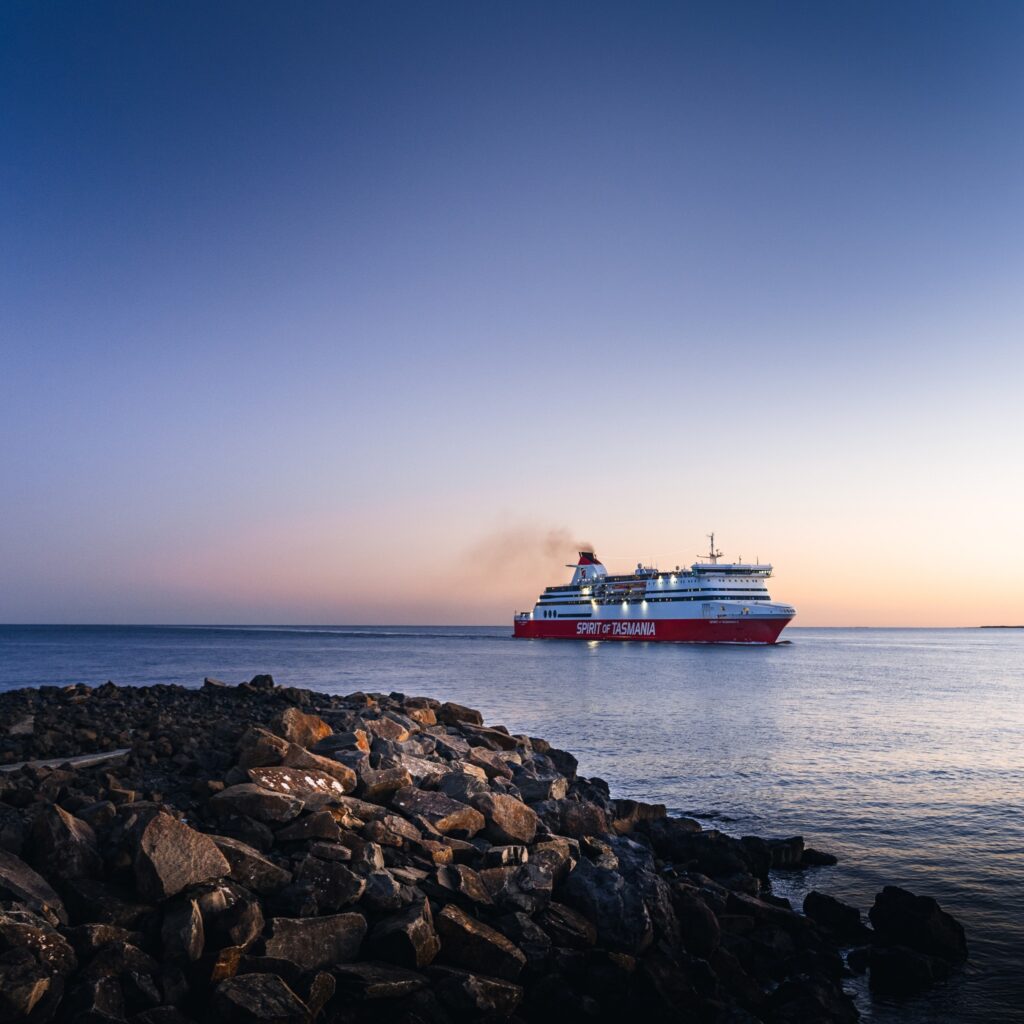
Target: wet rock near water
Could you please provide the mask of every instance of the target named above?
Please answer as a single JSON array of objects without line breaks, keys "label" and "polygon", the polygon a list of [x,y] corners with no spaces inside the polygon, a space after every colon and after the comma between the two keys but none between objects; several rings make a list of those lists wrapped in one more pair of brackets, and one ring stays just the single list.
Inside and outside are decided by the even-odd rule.
[{"label": "wet rock near water", "polygon": [[[798,838],[733,837],[639,800],[614,799],[603,780],[580,778],[576,758],[536,737],[514,734],[463,705],[394,693],[336,696],[276,685],[268,675],[234,687],[208,678],[202,688],[46,687],[0,694],[0,762],[13,768],[0,773],[0,1020],[86,1024],[413,1022],[617,1020],[728,1022],[853,1022],[858,1014],[843,986],[850,973],[868,971],[873,992],[904,997],[946,979],[967,956],[963,929],[933,901],[891,886],[879,893],[866,924],[857,908],[813,890],[799,913],[771,893],[771,876],[836,863]],[[123,752],[101,763],[68,763],[65,758]]]}]

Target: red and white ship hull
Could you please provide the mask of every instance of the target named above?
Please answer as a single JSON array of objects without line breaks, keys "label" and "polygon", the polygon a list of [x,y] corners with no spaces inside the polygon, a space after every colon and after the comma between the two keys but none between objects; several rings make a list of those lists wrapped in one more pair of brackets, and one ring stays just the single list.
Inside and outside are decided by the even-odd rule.
[{"label": "red and white ship hull", "polygon": [[791,618],[775,615],[769,617],[744,616],[729,618],[701,619],[636,619],[581,621],[518,619],[514,622],[514,636],[518,638],[699,643],[774,644]]}]

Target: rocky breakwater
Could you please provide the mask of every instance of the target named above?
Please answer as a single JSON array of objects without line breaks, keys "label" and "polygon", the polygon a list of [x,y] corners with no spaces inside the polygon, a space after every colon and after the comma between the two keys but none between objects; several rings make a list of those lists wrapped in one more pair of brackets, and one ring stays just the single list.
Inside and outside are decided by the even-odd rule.
[{"label": "rocky breakwater", "polygon": [[[0,695],[0,759],[35,763],[0,773],[0,1021],[139,1022],[408,1022],[620,1020],[739,1022],[847,1022],[858,1015],[842,984],[852,970],[869,970],[877,988],[904,991],[934,983],[967,954],[962,929],[932,901],[893,888],[881,892],[865,926],[858,911],[818,892],[809,895],[802,914],[772,895],[769,872],[829,862],[798,839],[736,838],[666,814],[663,806],[613,798],[602,780],[578,777],[576,758],[538,738],[511,734],[467,707],[399,694],[332,696],[276,686],[268,676],[237,686],[43,689]],[[121,748],[127,751],[102,765],[52,765],[40,759]]]}]

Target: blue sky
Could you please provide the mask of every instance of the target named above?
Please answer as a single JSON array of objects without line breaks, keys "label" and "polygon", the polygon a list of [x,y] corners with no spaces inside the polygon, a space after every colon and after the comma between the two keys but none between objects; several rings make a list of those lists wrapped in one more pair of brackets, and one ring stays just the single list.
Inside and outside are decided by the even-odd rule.
[{"label": "blue sky", "polygon": [[[510,568],[471,564],[494,538],[539,551],[549,530],[565,530],[625,559],[693,557],[709,528],[777,563],[779,596],[793,598],[806,622],[953,622],[1023,611],[1018,540],[1024,159],[1024,8],[1013,3],[497,4],[31,4],[0,9],[0,254],[1,621],[503,621],[545,582],[550,568],[525,555]],[[884,550],[902,584],[880,598],[871,559]],[[951,604],[936,592],[936,564],[961,599]]]}]

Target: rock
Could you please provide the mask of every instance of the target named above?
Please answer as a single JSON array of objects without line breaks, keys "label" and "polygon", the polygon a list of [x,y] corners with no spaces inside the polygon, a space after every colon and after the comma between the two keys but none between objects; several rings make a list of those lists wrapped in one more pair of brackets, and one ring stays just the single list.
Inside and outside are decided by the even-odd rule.
[{"label": "rock", "polygon": [[197,832],[165,813],[159,813],[153,817],[141,834],[134,860],[135,879],[140,892],[146,899],[161,900],[173,896],[190,886],[227,875],[231,866],[209,836]]},{"label": "rock", "polygon": [[771,868],[778,870],[792,870],[803,867],[804,843],[802,835],[783,839],[770,839],[765,841],[771,856]]},{"label": "rock", "polygon": [[597,943],[597,930],[594,924],[583,915],[564,904],[552,901],[537,916],[537,923],[557,946],[575,949],[588,949]]},{"label": "rock", "polygon": [[303,801],[295,796],[285,793],[271,791],[252,783],[242,783],[230,786],[210,799],[209,804],[211,811],[218,816],[242,815],[263,823],[281,823],[289,821],[298,816],[304,806]]},{"label": "rock", "polygon": [[672,893],[673,905],[682,943],[687,952],[694,956],[710,961],[719,946],[721,938],[721,930],[718,919],[715,914],[699,896],[696,890],[689,887],[675,886]]},{"label": "rock", "polygon": [[493,900],[479,873],[463,864],[454,864],[438,867],[436,877],[439,893],[446,900],[454,899],[468,907],[493,904]]},{"label": "rock", "polygon": [[448,963],[478,973],[511,981],[516,981],[526,963],[526,956],[501,933],[471,917],[454,905],[448,905],[437,915],[436,926],[441,942],[441,959]]},{"label": "rock", "polygon": [[227,979],[219,984],[214,993],[213,1008],[218,1018],[234,1023],[263,1022],[270,1024],[308,1024],[308,1008],[280,977],[273,974],[251,973]]},{"label": "rock", "polygon": [[803,867],[824,866],[833,866],[838,863],[838,859],[835,855],[822,852],[810,847],[806,847],[803,852],[801,859],[801,863]]},{"label": "rock", "polygon": [[277,917],[270,920],[272,935],[266,941],[266,955],[291,960],[305,970],[313,970],[327,965],[352,961],[357,957],[367,930],[366,919],[359,913],[346,913],[327,917],[293,919]]},{"label": "rock", "polygon": [[335,759],[315,754],[296,744],[288,744],[282,764],[286,767],[300,769],[313,770],[333,777],[341,785],[341,792],[346,793],[352,792],[356,788],[357,777],[355,771],[350,767]]},{"label": "rock", "polygon": [[471,973],[461,970],[434,966],[429,969],[431,978],[435,981],[435,990],[442,1003],[460,1019],[494,1021],[509,1019],[523,999],[523,990],[520,986],[504,980]]},{"label": "rock", "polygon": [[0,1020],[11,1021],[25,1019],[41,1003],[50,991],[54,981],[51,974],[26,951],[19,955],[8,956],[0,960]]},{"label": "rock", "polygon": [[534,841],[539,823],[537,814],[529,807],[514,797],[500,794],[482,794],[471,798],[472,806],[483,814],[486,822],[484,834],[494,844],[524,844],[528,845]]},{"label": "rock", "polygon": [[572,837],[578,839],[588,836],[607,834],[611,830],[606,815],[602,808],[592,802],[570,799],[551,800],[536,804],[533,808],[550,831],[556,835]]},{"label": "rock", "polygon": [[271,731],[291,742],[308,749],[332,734],[332,728],[319,717],[305,713],[294,707],[289,707],[280,712],[271,722]]},{"label": "rock", "polygon": [[873,993],[888,996],[903,996],[920,992],[949,977],[951,970],[950,962],[942,957],[932,956],[904,946],[871,947],[868,961],[870,986]]},{"label": "rock", "polygon": [[398,767],[378,770],[368,769],[358,774],[357,792],[362,799],[384,803],[394,794],[399,790],[412,785],[413,781],[411,774],[404,768]]},{"label": "rock", "polygon": [[588,860],[581,860],[569,875],[561,890],[561,897],[564,902],[595,923],[601,943],[612,949],[632,954],[639,953],[649,945],[653,936],[651,919],[638,891],[617,872],[594,866]]},{"label": "rock", "polygon": [[318,908],[322,911],[335,912],[358,901],[362,896],[367,885],[366,881],[347,868],[342,862],[323,860],[313,856],[306,856],[301,863],[296,874],[296,880],[307,883],[311,886]]},{"label": "rock", "polygon": [[239,743],[238,765],[243,768],[278,765],[282,764],[291,744],[286,740],[258,726],[252,726],[243,735]]},{"label": "rock", "polygon": [[191,961],[197,961],[202,954],[205,940],[203,921],[197,902],[193,899],[165,909],[161,931],[161,938],[165,955],[173,959],[181,958]]},{"label": "rock", "polygon": [[102,860],[98,851],[95,833],[90,825],[72,815],[56,804],[49,804],[34,820],[28,834],[27,851],[28,858],[40,872],[58,878],[95,877],[102,869]]},{"label": "rock", "polygon": [[0,899],[21,902],[31,909],[56,923],[68,924],[67,913],[59,896],[42,877],[16,856],[4,850],[0,850]]},{"label": "rock", "polygon": [[967,945],[964,929],[956,919],[941,909],[937,901],[929,897],[916,895],[900,887],[887,886],[877,895],[868,915],[876,933],[876,941],[881,945],[902,946],[952,962],[963,961],[967,956]]},{"label": "rock", "polygon": [[862,923],[860,913],[856,908],[842,902],[831,896],[812,890],[805,897],[803,905],[804,914],[838,937],[852,942],[865,941],[870,937],[868,931]]},{"label": "rock", "polygon": [[410,970],[388,964],[368,963],[338,965],[335,971],[339,992],[344,995],[361,1001],[399,999],[409,996],[426,987],[426,977]]},{"label": "rock", "polygon": [[229,864],[229,874],[232,879],[247,888],[264,895],[277,891],[292,881],[291,873],[277,865],[251,846],[233,838],[217,835],[209,836]]},{"label": "rock", "polygon": [[373,957],[403,967],[417,969],[429,965],[439,953],[440,941],[434,926],[429,901],[423,900],[396,914],[383,918],[373,927],[368,940],[368,950]]},{"label": "rock", "polygon": [[321,740],[313,748],[313,752],[319,755],[330,756],[338,751],[359,751],[365,753],[370,753],[370,735],[365,729],[356,729],[348,732],[336,733]]},{"label": "rock", "polygon": [[483,715],[478,711],[453,702],[444,702],[436,712],[437,721],[450,725],[457,725],[461,723],[468,723],[483,726]]},{"label": "rock", "polygon": [[652,804],[626,799],[612,800],[612,812],[609,823],[612,831],[619,835],[624,835],[630,833],[640,824],[660,820],[666,818],[666,807],[662,804]]},{"label": "rock", "polygon": [[334,816],[329,810],[323,809],[303,816],[277,831],[276,838],[278,842],[294,842],[315,839],[319,839],[336,842],[341,834],[341,828]]},{"label": "rock", "polygon": [[345,782],[330,774],[312,768],[264,767],[250,768],[246,772],[253,783],[264,790],[299,798],[310,810],[323,805],[355,788],[356,777],[354,772],[339,764],[338,768],[347,772]]},{"label": "rock", "polygon": [[398,791],[391,800],[392,806],[410,818],[421,818],[428,822],[436,831],[445,834],[451,833],[471,837],[481,830],[485,824],[484,816],[474,808],[450,798],[439,792],[422,791],[413,787],[407,787]]},{"label": "rock", "polygon": [[376,871],[370,873],[366,879],[366,887],[362,897],[362,903],[371,911],[375,913],[386,913],[400,908],[403,902],[401,884],[387,871]]}]

